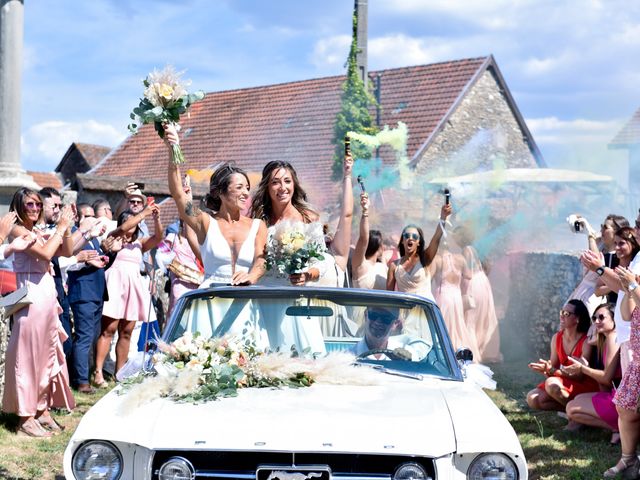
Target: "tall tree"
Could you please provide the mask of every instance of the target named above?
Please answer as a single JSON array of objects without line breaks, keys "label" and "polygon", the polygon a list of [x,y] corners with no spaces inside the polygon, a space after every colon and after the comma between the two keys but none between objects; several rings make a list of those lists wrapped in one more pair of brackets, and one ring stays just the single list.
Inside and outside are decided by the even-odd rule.
[{"label": "tall tree", "polygon": [[[333,162],[333,178],[338,179],[342,174],[344,151],[344,139],[347,132],[352,131],[364,134],[375,134],[378,130],[374,123],[368,108],[375,103],[375,99],[367,89],[359,74],[356,57],[358,52],[357,35],[358,20],[357,13],[357,8],[354,8],[352,41],[347,62],[347,78],[342,86],[341,108],[336,117],[334,128],[334,138],[333,142],[335,146]],[[370,158],[371,154],[369,150],[358,142],[353,142],[350,147],[354,158]]]}]

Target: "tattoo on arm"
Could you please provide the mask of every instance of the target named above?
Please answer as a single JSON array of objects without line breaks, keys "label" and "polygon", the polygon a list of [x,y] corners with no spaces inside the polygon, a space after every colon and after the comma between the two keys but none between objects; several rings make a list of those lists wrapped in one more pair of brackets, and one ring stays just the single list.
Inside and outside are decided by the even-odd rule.
[{"label": "tattoo on arm", "polygon": [[197,217],[200,213],[200,212],[199,208],[194,206],[192,201],[188,201],[185,206],[185,212],[187,216],[193,217]]}]

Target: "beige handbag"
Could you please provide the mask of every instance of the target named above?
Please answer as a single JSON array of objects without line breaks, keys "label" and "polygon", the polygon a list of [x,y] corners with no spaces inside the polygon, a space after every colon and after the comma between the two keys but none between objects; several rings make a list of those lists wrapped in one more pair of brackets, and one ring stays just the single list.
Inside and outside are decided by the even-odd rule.
[{"label": "beige handbag", "polygon": [[167,268],[181,281],[197,285],[199,285],[203,282],[204,278],[204,274],[198,270],[184,265],[179,262],[175,257]]},{"label": "beige handbag", "polygon": [[0,314],[4,319],[9,317],[19,310],[33,303],[33,298],[30,297],[29,290],[27,285],[23,285],[22,287],[0,298]]}]

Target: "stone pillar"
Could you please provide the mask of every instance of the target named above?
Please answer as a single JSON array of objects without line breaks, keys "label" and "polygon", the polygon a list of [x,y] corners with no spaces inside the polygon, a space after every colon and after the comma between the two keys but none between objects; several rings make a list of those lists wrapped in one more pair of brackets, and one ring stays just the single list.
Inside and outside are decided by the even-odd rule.
[{"label": "stone pillar", "polygon": [[23,38],[23,0],[0,0],[0,208],[0,212],[5,211],[16,189],[23,186],[38,189],[40,188],[33,180],[21,167],[20,156],[21,124],[21,89]]},{"label": "stone pillar", "polygon": [[356,58],[356,62],[358,67],[358,71],[366,87],[368,82],[368,54],[367,50],[368,40],[368,0],[355,0],[355,4],[357,19],[357,33],[356,37],[358,50]]}]

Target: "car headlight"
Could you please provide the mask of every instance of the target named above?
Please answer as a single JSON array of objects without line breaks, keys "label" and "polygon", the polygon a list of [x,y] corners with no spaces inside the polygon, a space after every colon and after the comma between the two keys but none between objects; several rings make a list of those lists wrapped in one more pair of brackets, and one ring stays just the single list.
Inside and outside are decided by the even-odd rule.
[{"label": "car headlight", "polygon": [[121,476],[123,465],[122,457],[119,451],[114,445],[109,442],[103,441],[90,441],[81,445],[76,451],[73,456],[72,463],[72,470],[74,475],[77,480],[118,480]]},{"label": "car headlight", "polygon": [[519,476],[517,468],[513,461],[504,454],[494,453],[489,454],[482,454],[475,458],[470,465],[466,476],[470,480],[517,480]]},{"label": "car headlight", "polygon": [[192,464],[187,460],[181,457],[171,457],[161,466],[158,472],[158,480],[193,480],[195,477],[195,470]]},{"label": "car headlight", "polygon": [[391,480],[431,480],[422,466],[416,463],[404,463],[399,466],[396,470]]}]

